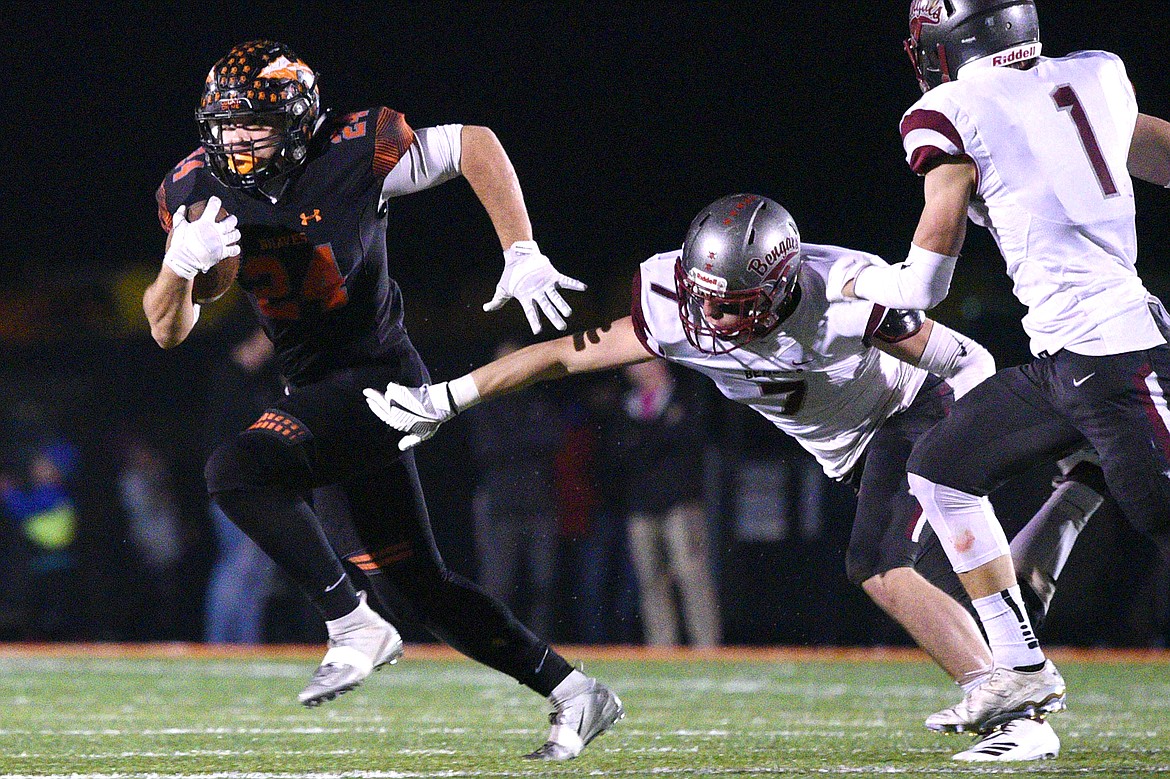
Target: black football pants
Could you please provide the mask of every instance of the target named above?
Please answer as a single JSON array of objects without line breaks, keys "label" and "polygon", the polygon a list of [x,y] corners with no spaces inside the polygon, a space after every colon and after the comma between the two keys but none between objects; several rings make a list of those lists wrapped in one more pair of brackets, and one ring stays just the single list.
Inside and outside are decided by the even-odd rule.
[{"label": "black football pants", "polygon": [[[380,365],[334,373],[319,382],[296,389],[266,411],[255,425],[217,450],[207,465],[208,488],[230,518],[293,576],[310,567],[321,580],[320,545],[303,530],[306,511],[315,516],[335,553],[360,571],[391,620],[416,622],[467,656],[509,675],[545,696],[572,670],[568,663],[525,627],[501,603],[446,567],[436,546],[413,455],[397,452],[398,434],[386,427],[367,407],[361,389],[384,386],[391,380],[416,386],[428,380],[425,369],[411,351],[400,365]],[[313,583],[297,580],[311,592]],[[284,538],[286,531],[301,537]]]},{"label": "black football pants", "polygon": [[857,507],[846,557],[847,577],[858,586],[870,578],[900,567],[912,568],[934,585],[966,606],[969,600],[940,543],[922,516],[922,511],[909,489],[906,477],[906,463],[916,441],[947,415],[953,403],[953,393],[949,385],[932,375],[926,381],[909,407],[887,419],[867,447],[863,461],[850,473],[849,480],[857,491]]},{"label": "black football pants", "polygon": [[1053,461],[1088,443],[1098,452],[1108,488],[1130,522],[1157,542],[1164,556],[1170,557],[1170,409],[1166,404],[1170,386],[1170,345],[1108,356],[1086,356],[1063,350],[1053,356],[1037,358],[1022,366],[1001,370],[954,404],[953,412],[920,439],[908,462],[908,470],[931,481],[977,496],[986,496],[1003,483],[1040,462]]}]

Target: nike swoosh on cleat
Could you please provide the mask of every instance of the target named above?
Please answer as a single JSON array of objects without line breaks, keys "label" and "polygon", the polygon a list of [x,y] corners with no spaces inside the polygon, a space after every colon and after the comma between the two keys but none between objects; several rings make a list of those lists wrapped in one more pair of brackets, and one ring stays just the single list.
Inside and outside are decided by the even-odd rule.
[{"label": "nike swoosh on cleat", "polygon": [[1085,376],[1080,379],[1073,379],[1072,383],[1074,387],[1079,387],[1094,376],[1095,376],[1095,371]]}]

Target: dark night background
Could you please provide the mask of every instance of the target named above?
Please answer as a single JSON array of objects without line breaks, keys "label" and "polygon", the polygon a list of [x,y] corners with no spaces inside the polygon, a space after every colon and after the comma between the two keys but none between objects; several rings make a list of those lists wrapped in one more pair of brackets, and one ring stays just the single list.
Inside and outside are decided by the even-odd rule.
[{"label": "dark night background", "polygon": [[[173,459],[198,548],[206,556],[206,532],[198,530],[202,456],[197,419],[209,362],[222,355],[233,322],[211,315],[189,344],[166,354],[149,342],[139,306],[141,290],[158,269],[164,238],[157,222],[154,191],[169,168],[198,145],[193,113],[209,66],[237,42],[261,36],[285,41],[320,73],[324,105],[344,110],[383,104],[401,110],[414,128],[451,122],[488,125],[497,133],[517,169],[540,246],[559,269],[590,284],[590,292],[572,297],[577,329],[625,314],[629,276],[646,256],[678,247],[690,218],[705,204],[732,191],[754,191],[777,199],[794,214],[805,240],[865,249],[897,262],[904,256],[921,206],[921,184],[903,162],[897,121],[920,93],[901,47],[907,13],[903,2],[446,3],[251,3],[130,6],[120,10],[54,9],[50,4],[10,3],[0,13],[0,45],[5,53],[0,236],[7,251],[0,265],[0,403],[40,402],[74,436],[83,453],[82,509],[102,517],[112,498],[98,487],[112,477],[105,447],[127,420],[146,420]],[[502,263],[491,225],[464,181],[393,202],[389,235],[392,273],[406,292],[408,327],[436,378],[450,378],[483,360],[496,339],[528,330],[518,306],[483,314]],[[1170,6],[1163,0],[1128,3],[1047,2],[1040,5],[1045,55],[1102,47],[1125,59],[1142,111],[1169,118]],[[1002,366],[1026,359],[1026,344],[1003,265],[985,231],[973,228],[950,295],[937,317],[983,340]],[[457,432],[422,456],[440,543],[456,569],[472,565],[460,525],[466,473]],[[1137,182],[1140,272],[1153,292],[1170,295],[1170,192]],[[85,534],[92,580],[91,616],[118,600],[119,582],[102,577],[101,543],[118,543],[116,526]],[[1119,528],[1106,539],[1144,565],[1147,549]],[[748,618],[740,641],[815,640],[818,636],[754,631]],[[1070,626],[1067,640],[1126,642],[1125,633],[1079,634]],[[1077,552],[1105,568],[1084,566],[1086,578],[1110,573],[1100,551]],[[848,609],[866,608],[859,594],[843,594]],[[741,555],[725,576],[751,566]],[[792,580],[813,579],[812,572],[792,570]],[[115,624],[96,635],[121,638]],[[1025,489],[1016,507],[1036,497]]]}]

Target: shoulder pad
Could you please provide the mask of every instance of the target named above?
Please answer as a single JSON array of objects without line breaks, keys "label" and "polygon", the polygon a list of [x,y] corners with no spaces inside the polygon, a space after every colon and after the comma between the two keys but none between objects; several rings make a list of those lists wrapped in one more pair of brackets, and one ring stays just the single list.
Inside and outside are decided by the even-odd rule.
[{"label": "shoulder pad", "polygon": [[364,145],[360,154],[372,154],[371,167],[378,176],[385,177],[414,141],[414,134],[401,113],[385,107],[375,107],[331,118],[330,123],[326,127],[332,145],[361,140]]},{"label": "shoulder pad", "polygon": [[895,309],[887,309],[879,305],[875,305],[867,327],[864,341],[868,345],[873,339],[886,343],[897,343],[911,337],[919,332],[926,318],[921,310]]}]

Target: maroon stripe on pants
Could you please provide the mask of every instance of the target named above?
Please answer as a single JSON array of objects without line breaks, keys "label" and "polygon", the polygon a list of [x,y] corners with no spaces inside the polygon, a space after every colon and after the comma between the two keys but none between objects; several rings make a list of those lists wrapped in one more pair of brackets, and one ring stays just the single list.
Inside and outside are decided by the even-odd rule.
[{"label": "maroon stripe on pants", "polygon": [[[1151,427],[1154,433],[1154,437],[1166,461],[1170,463],[1170,431],[1167,427],[1165,420],[1159,412],[1156,401],[1151,392],[1148,380],[1151,375],[1161,392],[1161,384],[1158,376],[1154,372],[1151,365],[1147,362],[1135,377],[1134,382]],[[1162,392],[1162,405],[1166,407],[1166,396]]]}]

